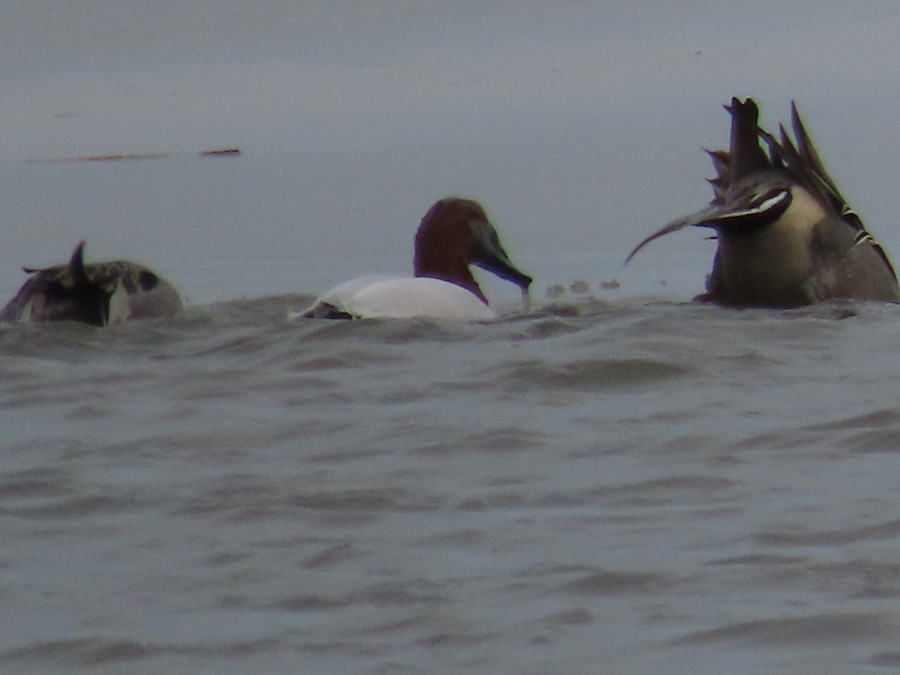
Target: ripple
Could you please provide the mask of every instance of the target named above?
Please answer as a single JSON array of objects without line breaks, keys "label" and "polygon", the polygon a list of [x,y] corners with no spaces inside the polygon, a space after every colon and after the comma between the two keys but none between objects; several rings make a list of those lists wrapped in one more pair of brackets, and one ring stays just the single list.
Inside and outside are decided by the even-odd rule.
[{"label": "ripple", "polygon": [[885,667],[895,669],[900,669],[900,652],[891,651],[893,652],[882,652],[872,656],[865,661],[866,664],[879,667]]},{"label": "ripple", "polygon": [[148,661],[153,658],[168,655],[189,656],[241,656],[255,654],[274,645],[277,640],[267,639],[244,641],[233,641],[222,645],[186,644],[161,644],[124,639],[112,639],[99,637],[42,641],[23,647],[10,649],[0,653],[0,662],[28,663],[31,667],[39,664],[63,667],[86,667]]},{"label": "ripple", "polygon": [[6,513],[25,518],[56,520],[61,518],[76,519],[108,513],[118,513],[137,506],[137,500],[130,496],[102,495],[88,495],[60,500],[48,504],[31,507],[15,509],[7,509]]},{"label": "ripple", "polygon": [[676,640],[674,644],[734,643],[740,645],[758,647],[778,647],[790,645],[806,645],[848,643],[885,638],[897,635],[898,624],[882,615],[872,614],[826,614],[817,616],[771,619],[735,623],[710,630],[691,633]]},{"label": "ripple", "polygon": [[0,474],[0,499],[38,498],[45,497],[57,497],[71,493],[75,489],[76,478],[69,473],[55,470],[39,468],[20,471],[6,472]]},{"label": "ripple", "polygon": [[618,570],[600,569],[564,585],[561,590],[582,594],[603,595],[620,595],[654,593],[670,586],[675,582],[675,578],[671,575],[655,573],[640,573]]},{"label": "ripple", "polygon": [[26,647],[8,650],[0,654],[0,659],[7,661],[23,661],[85,667],[105,665],[116,663],[139,661],[160,652],[157,647],[130,640],[111,640],[100,638],[77,639],[40,642]]},{"label": "ripple", "polygon": [[593,623],[595,619],[594,615],[588,610],[583,608],[575,608],[553,613],[543,617],[540,621],[548,627],[563,627],[575,625],[587,625]]},{"label": "ripple", "polygon": [[438,498],[415,495],[405,490],[373,488],[365,489],[327,490],[312,492],[294,497],[289,501],[294,507],[318,511],[402,512],[433,511],[442,503]]},{"label": "ripple", "polygon": [[535,388],[539,389],[550,388],[586,391],[617,389],[629,389],[656,384],[667,380],[683,378],[696,372],[694,367],[678,362],[654,358],[629,357],[625,358],[584,359],[562,364],[555,364],[544,361],[531,361],[521,362],[495,370],[494,375],[498,380],[523,389]]},{"label": "ripple", "polygon": [[762,544],[777,546],[832,546],[871,540],[889,539],[900,535],[900,520],[892,520],[878,524],[842,530],[827,530],[807,532],[761,532],[753,536],[754,540]]}]

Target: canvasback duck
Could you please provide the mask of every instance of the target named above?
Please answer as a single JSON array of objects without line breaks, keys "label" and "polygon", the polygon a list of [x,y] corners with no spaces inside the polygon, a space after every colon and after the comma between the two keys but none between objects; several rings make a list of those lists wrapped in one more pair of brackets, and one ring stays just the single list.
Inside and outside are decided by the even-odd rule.
[{"label": "canvasback duck", "polygon": [[423,217],[415,236],[414,277],[367,276],[351,280],[335,287],[319,298],[302,315],[309,318],[426,318],[475,321],[495,319],[496,315],[469,269],[471,263],[519,286],[527,303],[528,291],[532,278],[518,270],[510,260],[484,210],[476,201],[451,196],[437,201]]},{"label": "canvasback duck", "polygon": [[782,125],[779,139],[758,127],[758,108],[754,100],[733,98],[730,106],[725,106],[732,119],[729,151],[708,151],[718,177],[710,180],[715,196],[707,208],[669,223],[639,243],[625,262],[652,240],[689,226],[708,227],[716,232],[717,250],[706,286],[708,291],[696,299],[736,307],[792,308],[830,299],[900,301],[896,274],[883,248],[874,240],[827,173],[793,103],[791,107],[793,141]]},{"label": "canvasback duck", "polygon": [[84,264],[84,244],[83,240],[76,247],[68,263],[42,269],[22,268],[31,276],[0,312],[0,321],[44,321],[71,320],[98,326],[103,326],[136,318],[150,318],[174,315],[182,308],[182,300],[173,285],[145,266],[129,261],[113,261]]}]

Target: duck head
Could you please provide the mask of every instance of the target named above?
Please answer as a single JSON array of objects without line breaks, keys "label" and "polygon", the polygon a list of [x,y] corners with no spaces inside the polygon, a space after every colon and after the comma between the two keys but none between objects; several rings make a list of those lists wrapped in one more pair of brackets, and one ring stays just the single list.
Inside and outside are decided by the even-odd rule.
[{"label": "duck head", "polygon": [[414,273],[416,277],[430,277],[456,284],[470,291],[487,304],[487,300],[470,271],[469,265],[474,264],[518,286],[525,294],[533,279],[519,270],[512,262],[500,242],[499,237],[480,204],[472,200],[452,197],[439,200],[429,210],[422,219],[415,237]]}]

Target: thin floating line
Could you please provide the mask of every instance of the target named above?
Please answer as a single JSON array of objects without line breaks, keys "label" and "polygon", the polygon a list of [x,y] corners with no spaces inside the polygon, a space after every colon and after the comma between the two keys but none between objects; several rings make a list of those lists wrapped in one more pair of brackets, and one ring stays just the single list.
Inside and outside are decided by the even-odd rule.
[{"label": "thin floating line", "polygon": [[202,157],[236,156],[242,154],[239,148],[233,147],[235,148],[225,148],[202,151],[198,154]]},{"label": "thin floating line", "polygon": [[[173,156],[172,153],[114,153],[99,155],[87,155],[71,157],[64,157],[24,160],[30,163],[53,163],[76,162],[108,162],[165,159]],[[238,147],[230,147],[228,148],[218,148],[201,151],[196,154],[201,157],[227,157],[238,156],[242,153]]]}]

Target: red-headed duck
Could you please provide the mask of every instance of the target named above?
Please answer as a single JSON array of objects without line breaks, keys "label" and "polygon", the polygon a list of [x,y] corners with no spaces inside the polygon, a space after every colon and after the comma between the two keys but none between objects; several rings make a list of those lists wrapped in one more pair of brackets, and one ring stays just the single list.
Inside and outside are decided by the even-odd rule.
[{"label": "red-headed duck", "polygon": [[[707,283],[707,293],[697,299],[735,307],[795,307],[830,299],[900,301],[896,274],[883,248],[874,240],[827,173],[793,103],[791,112],[794,141],[781,126],[779,139],[758,127],[758,108],[753,100],[733,98],[728,110],[732,118],[730,150],[709,152],[718,177],[711,180],[715,197],[709,206],[697,213],[677,219],[643,240],[629,255],[629,259],[649,241],[691,225],[715,229],[718,247]],[[768,155],[761,146],[760,139],[768,149]]]},{"label": "red-headed duck", "polygon": [[351,280],[333,288],[318,299],[302,316],[310,318],[412,318],[416,317],[458,320],[489,320],[497,317],[468,267],[471,263],[519,286],[526,301],[532,279],[514,266],[500,243],[498,235],[480,204],[472,200],[452,197],[437,201],[423,217],[415,237],[414,277],[369,276]]},{"label": "red-headed duck", "polygon": [[71,320],[101,326],[137,318],[151,318],[175,315],[182,307],[182,300],[173,285],[142,264],[122,260],[85,264],[83,259],[84,241],[76,246],[68,263],[41,269],[23,268],[25,272],[32,275],[0,312],[0,321],[44,321]]}]

